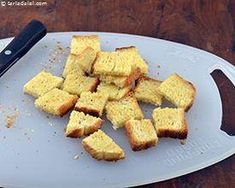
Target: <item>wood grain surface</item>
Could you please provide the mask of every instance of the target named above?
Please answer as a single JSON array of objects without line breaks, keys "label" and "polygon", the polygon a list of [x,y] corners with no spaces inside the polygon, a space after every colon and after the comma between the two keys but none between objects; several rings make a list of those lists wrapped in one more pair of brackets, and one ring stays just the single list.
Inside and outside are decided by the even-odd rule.
[{"label": "wood grain surface", "polygon": [[[116,32],[136,34],[165,39],[182,43],[206,50],[220,56],[235,65],[235,0],[45,0],[46,6],[0,6],[0,38],[4,38],[14,36],[27,23],[32,19],[38,19],[45,23],[49,31],[97,31]],[[202,170],[174,179],[149,185],[141,186],[144,187],[177,187],[181,188],[192,187],[235,187],[235,155],[224,161]],[[235,88],[226,78],[221,71],[216,71],[212,74],[219,88],[223,103],[223,112],[222,129],[231,135],[235,135]]]}]

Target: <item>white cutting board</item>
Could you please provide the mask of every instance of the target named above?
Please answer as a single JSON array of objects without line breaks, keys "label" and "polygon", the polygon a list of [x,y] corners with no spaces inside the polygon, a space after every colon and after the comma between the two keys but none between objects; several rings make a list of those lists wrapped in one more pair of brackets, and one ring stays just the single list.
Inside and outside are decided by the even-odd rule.
[{"label": "white cutting board", "polygon": [[[183,175],[206,167],[233,155],[235,151],[235,138],[229,136],[220,130],[222,115],[221,99],[217,87],[209,73],[215,69],[221,69],[235,84],[235,68],[223,59],[209,53],[187,46],[167,41],[145,37],[132,35],[108,33],[91,33],[100,35],[103,50],[113,50],[117,47],[134,45],[138,48],[141,54],[148,63],[151,77],[163,80],[173,73],[177,73],[193,83],[197,90],[195,102],[193,106],[186,115],[189,127],[188,139],[185,145],[180,144],[179,140],[167,138],[160,139],[157,146],[145,151],[133,152],[130,147],[123,129],[113,130],[110,123],[105,121],[102,129],[118,143],[125,151],[127,159],[116,162],[95,161],[84,150],[81,145],[81,139],[72,139],[64,137],[64,128],[68,120],[68,115],[62,118],[49,116],[34,107],[34,99],[30,96],[24,95],[22,91],[23,85],[41,70],[45,69],[59,76],[62,72],[66,57],[68,55],[71,38],[73,34],[92,34],[87,32],[69,32],[67,33],[50,33],[41,41],[0,79],[0,186],[14,187],[118,187],[140,185],[164,180]],[[6,115],[13,115],[18,111],[16,122],[12,128],[5,128]],[[140,104],[146,118],[150,118],[154,106]],[[0,50],[9,43],[11,39],[0,40]],[[62,46],[64,50],[59,50],[58,46]],[[73,159],[78,154],[79,160]]]}]

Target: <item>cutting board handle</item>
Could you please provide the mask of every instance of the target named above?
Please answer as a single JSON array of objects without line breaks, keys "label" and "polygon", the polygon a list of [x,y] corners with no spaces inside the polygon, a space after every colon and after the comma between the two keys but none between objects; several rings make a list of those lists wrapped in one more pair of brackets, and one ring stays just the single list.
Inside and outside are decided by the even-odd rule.
[{"label": "cutting board handle", "polygon": [[40,40],[46,35],[47,31],[46,27],[39,21],[37,20],[33,20],[28,24],[27,24],[24,28],[7,46],[0,54],[0,77],[13,65],[22,57]]}]

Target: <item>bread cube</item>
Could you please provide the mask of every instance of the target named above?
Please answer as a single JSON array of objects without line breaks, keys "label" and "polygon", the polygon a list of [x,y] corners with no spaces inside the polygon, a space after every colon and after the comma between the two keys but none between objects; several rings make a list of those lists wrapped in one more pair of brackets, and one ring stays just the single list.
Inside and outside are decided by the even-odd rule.
[{"label": "bread cube", "polygon": [[85,114],[82,112],[72,111],[72,113],[70,115],[69,122],[66,128],[65,134],[67,137],[78,138],[83,137],[81,136],[86,136],[98,130],[101,126],[103,122],[102,119]]},{"label": "bread cube", "polygon": [[59,77],[55,76],[54,76],[50,73],[43,71],[37,74],[37,75],[24,85],[24,93],[26,93],[33,96],[33,97],[37,98],[43,95],[51,90],[55,88],[60,88],[63,82],[63,79]]},{"label": "bread cube", "polygon": [[101,130],[97,130],[99,131],[95,132],[87,137],[83,139],[82,144],[85,150],[94,158],[98,160],[112,161],[116,161],[125,158],[125,154],[122,148],[118,145],[107,135]]},{"label": "bread cube", "polygon": [[183,139],[187,138],[188,129],[186,120],[184,114],[184,109],[182,108],[161,108],[159,107],[155,109],[154,110],[152,115],[153,119],[155,128],[157,132],[158,137],[167,137]]},{"label": "bread cube", "polygon": [[98,52],[97,55],[96,59],[93,66],[93,74],[96,75],[100,75],[127,76],[131,75],[131,74],[135,69],[133,65],[132,59],[133,58],[127,55],[129,54],[118,52]]},{"label": "bread cube", "polygon": [[67,59],[63,73],[63,77],[66,78],[66,76],[70,74],[81,75],[85,75],[85,73],[79,65],[79,61],[80,61],[79,55],[71,54],[70,53]]},{"label": "bread cube", "polygon": [[91,91],[91,92],[95,91],[97,86],[99,83],[99,82],[98,78],[84,76],[71,74],[69,76],[68,74],[65,80],[63,86],[63,90],[68,92],[68,93],[80,96],[81,93],[87,91]]},{"label": "bread cube", "polygon": [[142,112],[136,99],[132,96],[133,94],[131,93],[126,96],[118,101],[109,101],[106,106],[105,108],[107,116],[107,117],[111,122],[113,124],[113,128],[115,129],[120,128],[124,126],[125,122],[131,119],[143,119],[144,117],[143,113]]},{"label": "bread cube", "polygon": [[98,36],[96,35],[88,35],[86,36],[76,35],[72,37],[71,46],[70,45],[71,49],[71,53],[74,54],[78,55],[79,54],[88,47],[90,47],[94,49],[96,53],[99,51],[100,51],[100,40]]},{"label": "bread cube", "polygon": [[157,137],[156,132],[152,123],[150,119],[135,120],[131,119],[133,120],[130,120],[125,123],[125,127],[129,142],[133,151],[137,151],[149,148],[150,147],[155,146],[157,141]]},{"label": "bread cube", "polygon": [[142,77],[138,79],[137,84],[134,90],[134,94],[137,100],[140,101],[147,103],[150,103],[158,106],[162,104],[162,96],[159,92],[158,89],[159,85],[160,87],[161,81],[156,80],[145,76],[142,76]]},{"label": "bread cube", "polygon": [[100,93],[82,92],[79,99],[78,100],[75,106],[75,108],[76,110],[84,112],[84,113],[96,116],[102,116],[104,108],[108,99],[108,94]]},{"label": "bread cube", "polygon": [[183,79],[183,78],[176,74],[174,74],[170,76],[164,81],[163,81],[159,87],[159,90],[162,95],[168,100],[176,106],[180,108],[182,108],[186,111],[188,111],[193,104],[194,98],[195,98],[196,90],[194,86],[189,82]]},{"label": "bread cube", "polygon": [[118,100],[125,96],[131,89],[131,87],[129,86],[122,88],[120,88],[116,86],[113,84],[109,84],[102,82],[98,85],[97,90],[97,92],[101,92],[105,94],[109,94],[109,100]]},{"label": "bread cube", "polygon": [[66,113],[71,109],[73,108],[77,100],[77,96],[73,95],[71,95],[68,93],[62,90],[55,88],[54,89],[50,91],[44,95],[35,100],[35,106],[40,109],[48,113],[55,115],[62,116]]},{"label": "bread cube", "polygon": [[140,68],[142,74],[147,74],[148,72],[148,66],[145,62],[144,60],[140,55],[138,49],[134,46],[130,46],[128,47],[116,48],[116,51],[120,51],[126,53],[130,56],[133,57],[133,62],[135,66]]}]

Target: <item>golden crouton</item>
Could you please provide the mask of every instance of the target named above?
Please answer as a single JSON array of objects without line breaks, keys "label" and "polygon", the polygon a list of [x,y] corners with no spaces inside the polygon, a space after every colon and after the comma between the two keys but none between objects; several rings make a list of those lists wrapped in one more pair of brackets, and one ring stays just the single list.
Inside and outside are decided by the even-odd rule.
[{"label": "golden crouton", "polygon": [[146,149],[150,147],[155,146],[157,141],[157,137],[156,132],[152,123],[150,119],[135,120],[131,119],[133,120],[130,120],[125,123],[125,127],[129,142],[133,151],[140,151],[138,150]]},{"label": "golden crouton", "polygon": [[82,143],[85,150],[94,158],[98,160],[115,161],[126,158],[125,157],[125,154],[121,147],[116,144],[112,139],[101,130],[98,130],[98,131],[94,133],[83,139]]},{"label": "golden crouton", "polygon": [[96,88],[99,83],[99,82],[98,78],[84,76],[71,74],[69,76],[68,74],[64,82],[63,86],[63,90],[66,91],[71,94],[77,95],[79,96],[82,92],[87,91],[91,91],[91,92],[95,91]]},{"label": "golden crouton", "polygon": [[159,87],[159,90],[162,95],[168,100],[176,106],[182,108],[186,111],[188,111],[193,104],[194,98],[195,98],[196,90],[194,86],[189,82],[183,79],[183,78],[176,74],[173,74],[164,81],[163,81]]},{"label": "golden crouton", "polygon": [[124,126],[125,122],[131,119],[143,119],[144,117],[144,116],[139,106],[137,101],[131,94],[128,95],[118,101],[112,101],[108,102],[105,108],[107,114],[107,118],[112,122],[113,126],[114,129],[119,128]]},{"label": "golden crouton", "polygon": [[71,54],[70,53],[67,59],[63,73],[63,77],[66,78],[66,76],[70,74],[81,75],[85,75],[85,74],[81,67],[80,68],[78,61],[79,63],[79,55]]},{"label": "golden crouton", "polygon": [[70,45],[71,49],[71,53],[74,54],[78,55],[79,54],[88,47],[90,47],[94,49],[96,53],[99,51],[100,51],[100,40],[98,36],[96,35],[80,36],[82,35],[76,35],[72,37],[71,46]]},{"label": "golden crouton", "polygon": [[161,105],[162,101],[162,96],[159,92],[158,89],[159,85],[160,87],[161,81],[155,80],[151,78],[143,76],[144,77],[139,78],[137,82],[137,84],[134,90],[134,94],[137,100],[140,101],[153,104],[156,105]]},{"label": "golden crouton", "polygon": [[147,74],[148,72],[148,66],[142,58],[139,53],[137,48],[133,46],[129,46],[129,47],[116,48],[116,51],[121,51],[127,53],[128,53],[128,55],[133,57],[133,62],[135,65],[135,66],[140,68],[142,74]]},{"label": "golden crouton", "polygon": [[73,108],[77,100],[77,96],[73,95],[71,95],[68,93],[62,90],[55,88],[44,95],[35,100],[35,106],[40,109],[48,113],[55,115],[63,116],[66,113],[72,108]]},{"label": "golden crouton", "polygon": [[35,97],[36,98],[37,98],[43,95],[49,91],[55,88],[57,88],[61,87],[62,83],[63,83],[63,79],[59,77],[55,76],[54,76],[50,73],[43,71],[37,74],[37,75],[24,85],[24,93],[26,93]]},{"label": "golden crouton", "polygon": [[129,86],[122,88],[120,88],[116,86],[113,84],[109,84],[102,82],[98,85],[97,90],[97,92],[101,92],[105,94],[109,94],[109,100],[118,100],[125,96],[131,89],[131,87]]},{"label": "golden crouton", "polygon": [[100,93],[82,92],[79,99],[78,100],[75,106],[75,109],[82,112],[97,116],[102,116],[104,107],[105,107],[106,103],[108,99],[108,94]]},{"label": "golden crouton", "polygon": [[136,69],[133,65],[132,59],[127,53],[117,52],[98,52],[97,55],[96,59],[93,66],[93,74],[96,75],[109,75],[124,76],[128,76]]},{"label": "golden crouton", "polygon": [[86,115],[82,112],[73,111],[71,112],[69,122],[66,128],[65,134],[67,137],[78,138],[83,137],[81,136],[86,136],[98,130],[101,126],[103,122],[102,119],[88,115],[87,113]]},{"label": "golden crouton", "polygon": [[139,68],[135,69],[129,76],[119,76],[103,75],[98,75],[99,79],[104,82],[108,84],[113,84],[120,88],[123,88],[129,86],[137,79],[138,79],[141,74],[140,69]]},{"label": "golden crouton", "polygon": [[188,129],[184,114],[184,109],[182,108],[159,108],[161,107],[154,109],[153,114],[152,113],[155,128],[157,132],[158,137],[169,137],[183,139],[187,138]]}]

